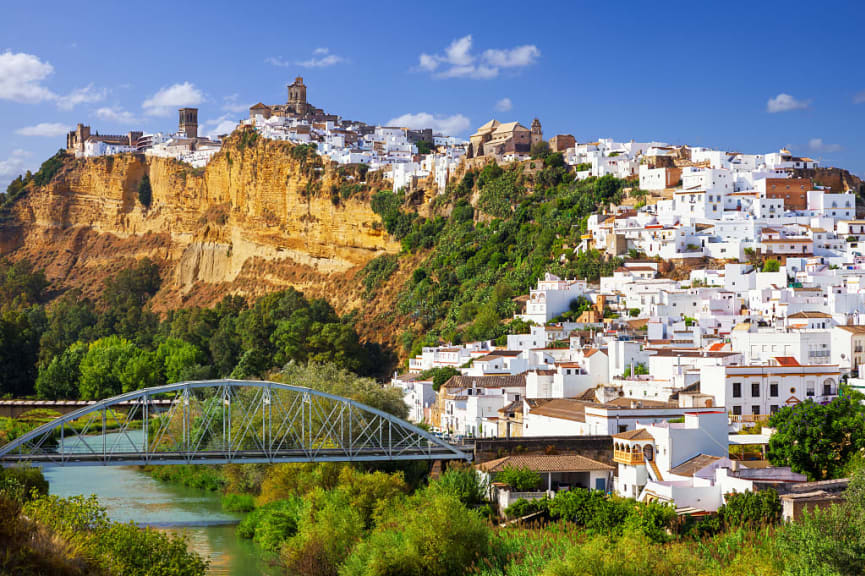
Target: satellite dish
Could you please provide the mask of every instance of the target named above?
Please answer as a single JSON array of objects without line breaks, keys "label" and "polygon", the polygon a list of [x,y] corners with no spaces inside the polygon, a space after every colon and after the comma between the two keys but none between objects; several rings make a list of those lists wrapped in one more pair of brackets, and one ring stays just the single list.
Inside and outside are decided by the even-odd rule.
[{"label": "satellite dish", "polygon": [[643,446],[643,455],[645,460],[649,462],[653,461],[654,455],[654,446],[651,444],[647,444]]}]

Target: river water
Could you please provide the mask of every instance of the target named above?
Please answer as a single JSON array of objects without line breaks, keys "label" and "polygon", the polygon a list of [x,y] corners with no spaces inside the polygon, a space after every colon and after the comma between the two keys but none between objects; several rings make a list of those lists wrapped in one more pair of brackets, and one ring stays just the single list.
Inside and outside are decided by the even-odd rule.
[{"label": "river water", "polygon": [[134,521],[138,524],[152,526],[162,531],[186,536],[191,548],[211,561],[209,574],[240,576],[274,575],[280,573],[263,559],[262,553],[251,541],[239,538],[235,533],[236,525],[243,515],[222,511],[219,495],[158,481],[134,467],[118,467],[88,466],[84,467],[46,467],[43,472],[50,485],[50,492],[59,496],[86,495],[95,494],[112,520],[123,522]]}]

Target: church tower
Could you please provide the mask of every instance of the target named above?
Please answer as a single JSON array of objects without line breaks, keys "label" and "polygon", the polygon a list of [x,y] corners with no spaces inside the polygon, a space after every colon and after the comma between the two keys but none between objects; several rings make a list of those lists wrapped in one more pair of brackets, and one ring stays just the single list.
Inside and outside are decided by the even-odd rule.
[{"label": "church tower", "polygon": [[533,146],[539,142],[543,141],[543,135],[542,131],[541,124],[538,118],[534,118],[534,119],[531,125],[531,145]]},{"label": "church tower", "polygon": [[308,108],[306,90],[302,77],[296,77],[295,81],[292,84],[288,85],[288,100],[287,104],[290,111],[292,111],[297,115],[306,115]]},{"label": "church tower", "polygon": [[197,138],[198,124],[197,118],[198,108],[181,108],[179,111],[179,132],[183,133],[185,137],[194,139]]}]

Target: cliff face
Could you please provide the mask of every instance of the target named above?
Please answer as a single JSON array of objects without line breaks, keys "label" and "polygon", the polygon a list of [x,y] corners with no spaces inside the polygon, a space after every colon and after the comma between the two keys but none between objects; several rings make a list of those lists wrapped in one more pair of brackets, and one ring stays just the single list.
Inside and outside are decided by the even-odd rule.
[{"label": "cliff face", "polygon": [[[315,155],[301,155],[288,143],[251,138],[247,140],[236,134],[203,171],[172,160],[132,155],[68,161],[48,186],[31,190],[13,206],[10,217],[0,226],[0,252],[13,259],[26,258],[46,271],[48,278],[62,287],[77,287],[92,295],[99,291],[102,278],[128,265],[132,259],[149,256],[161,264],[164,286],[154,301],[158,310],[180,305],[209,304],[232,292],[253,295],[292,286],[312,296],[324,296],[342,313],[361,304],[360,292],[354,274],[376,255],[398,252],[400,246],[381,230],[378,217],[370,208],[366,193],[335,201],[334,192],[346,181],[335,166]],[[148,209],[138,199],[139,185],[146,174],[150,179],[153,201]]]}]

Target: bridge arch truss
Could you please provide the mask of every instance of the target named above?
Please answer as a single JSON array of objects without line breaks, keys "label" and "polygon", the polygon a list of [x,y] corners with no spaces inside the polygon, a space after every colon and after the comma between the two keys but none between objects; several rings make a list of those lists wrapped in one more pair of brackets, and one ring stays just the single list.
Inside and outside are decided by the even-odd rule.
[{"label": "bridge arch truss", "polygon": [[352,400],[309,388],[265,381],[211,380],[185,382],[138,390],[100,401],[44,424],[0,448],[0,465],[25,464],[51,466],[196,464],[359,461],[470,460],[468,454],[425,431],[390,414]]}]

